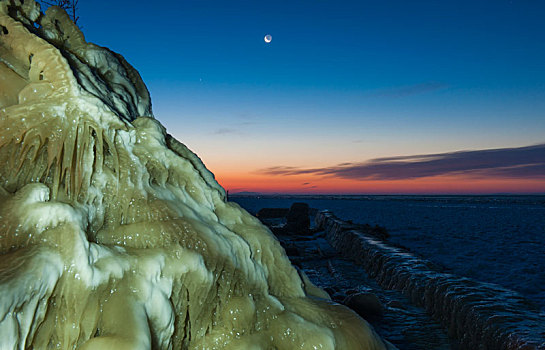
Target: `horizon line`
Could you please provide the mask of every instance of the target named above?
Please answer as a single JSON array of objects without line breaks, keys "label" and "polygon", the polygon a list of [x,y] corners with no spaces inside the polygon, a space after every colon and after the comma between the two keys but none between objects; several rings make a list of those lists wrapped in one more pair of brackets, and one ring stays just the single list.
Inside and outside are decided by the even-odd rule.
[{"label": "horizon line", "polygon": [[441,192],[429,193],[298,193],[280,192],[276,193],[258,192],[237,192],[231,193],[227,190],[228,196],[545,196],[545,192],[506,192],[484,193],[472,193],[468,192],[456,193]]}]

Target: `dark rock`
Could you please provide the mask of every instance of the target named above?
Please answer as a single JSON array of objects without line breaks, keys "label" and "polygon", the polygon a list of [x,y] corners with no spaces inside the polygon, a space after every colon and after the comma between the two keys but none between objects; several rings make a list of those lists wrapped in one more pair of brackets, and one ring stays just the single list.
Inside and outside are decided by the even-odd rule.
[{"label": "dark rock", "polygon": [[326,287],[322,289],[329,294],[331,296],[335,294],[335,290],[331,287]]},{"label": "dark rock", "polygon": [[268,218],[270,219],[263,218],[259,218],[259,219],[261,222],[272,230],[274,231],[275,228],[283,228],[285,224],[286,220],[285,218]]},{"label": "dark rock", "polygon": [[357,313],[362,317],[366,319],[380,318],[384,312],[384,308],[378,297],[372,293],[364,292],[366,293],[355,293],[347,296],[343,303]]},{"label": "dark rock", "polygon": [[286,234],[286,230],[285,230],[284,226],[268,226],[271,231],[277,236],[285,235]]},{"label": "dark rock", "polygon": [[287,208],[263,208],[258,211],[258,212],[256,216],[260,219],[283,218],[284,216],[285,218],[288,213],[289,209]]},{"label": "dark rock", "polygon": [[291,257],[292,256],[300,256],[300,253],[298,248],[294,245],[290,244],[291,245],[287,245],[284,247],[287,255]]},{"label": "dark rock", "polygon": [[310,228],[309,207],[307,203],[296,202],[292,204],[287,214],[287,222],[285,227],[287,231],[295,233],[308,233]]},{"label": "dark rock", "polygon": [[336,293],[332,295],[331,294],[331,299],[336,302],[341,303],[347,298],[345,293]]}]

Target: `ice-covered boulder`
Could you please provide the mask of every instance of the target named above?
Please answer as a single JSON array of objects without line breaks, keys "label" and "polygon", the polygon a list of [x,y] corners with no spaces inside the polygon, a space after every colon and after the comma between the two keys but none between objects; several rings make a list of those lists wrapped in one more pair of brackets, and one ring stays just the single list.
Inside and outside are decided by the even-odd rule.
[{"label": "ice-covered boulder", "polygon": [[7,349],[335,349],[383,349],[384,344],[364,321],[346,308],[312,296],[315,287],[305,284],[270,231],[237,205],[226,201],[225,192],[195,154],[168,134],[152,114],[149,94],[137,71],[119,54],[85,41],[84,36],[61,8],[51,7],[42,15],[39,5],[31,0],[0,0],[0,349]]}]

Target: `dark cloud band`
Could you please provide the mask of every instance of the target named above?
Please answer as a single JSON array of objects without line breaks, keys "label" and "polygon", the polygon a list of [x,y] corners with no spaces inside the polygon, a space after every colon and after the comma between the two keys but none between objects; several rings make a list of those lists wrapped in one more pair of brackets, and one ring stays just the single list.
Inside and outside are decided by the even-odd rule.
[{"label": "dark cloud band", "polygon": [[545,178],[545,144],[524,147],[466,151],[434,154],[379,158],[359,163],[345,163],[330,167],[307,169],[277,166],[259,170],[261,174],[276,175],[296,175],[311,174],[336,177],[345,179],[374,180],[401,180],[446,175],[457,175],[461,174],[479,177],[524,178]]}]

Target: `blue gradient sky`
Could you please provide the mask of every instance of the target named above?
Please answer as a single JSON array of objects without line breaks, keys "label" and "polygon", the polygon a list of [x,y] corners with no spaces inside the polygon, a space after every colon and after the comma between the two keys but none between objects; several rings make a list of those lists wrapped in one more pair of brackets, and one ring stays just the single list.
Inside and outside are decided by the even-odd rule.
[{"label": "blue gradient sky", "polygon": [[[545,143],[545,1],[328,1],[171,1],[162,6],[141,1],[80,0],[80,23],[88,40],[121,53],[140,72],[152,95],[155,115],[173,135],[197,152],[225,186],[233,190],[260,190],[251,186],[251,175],[271,167],[320,168],[347,162],[360,163],[370,159],[498,148],[513,148]],[[277,191],[298,192],[294,184]],[[262,38],[267,34],[272,34],[273,41],[267,45]],[[543,177],[538,191],[545,191],[545,181]]]}]

